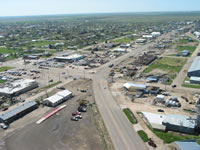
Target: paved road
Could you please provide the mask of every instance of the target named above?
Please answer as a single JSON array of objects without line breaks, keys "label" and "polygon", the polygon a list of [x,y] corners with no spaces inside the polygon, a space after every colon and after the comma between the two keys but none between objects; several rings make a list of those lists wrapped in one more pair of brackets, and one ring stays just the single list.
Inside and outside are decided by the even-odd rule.
[{"label": "paved road", "polygon": [[[105,124],[107,128],[114,146],[116,150],[143,150],[147,149],[142,141],[130,123],[125,116],[120,108],[117,104],[109,90],[108,87],[107,79],[110,71],[111,69],[107,66],[112,63],[116,65],[125,60],[131,56],[138,56],[141,52],[149,50],[148,48],[152,46],[152,43],[149,43],[145,45],[140,47],[129,53],[115,59],[110,62],[99,67],[96,74],[93,78],[93,88],[96,102],[103,119]],[[159,39],[169,37],[173,32],[166,35],[159,38]]]}]

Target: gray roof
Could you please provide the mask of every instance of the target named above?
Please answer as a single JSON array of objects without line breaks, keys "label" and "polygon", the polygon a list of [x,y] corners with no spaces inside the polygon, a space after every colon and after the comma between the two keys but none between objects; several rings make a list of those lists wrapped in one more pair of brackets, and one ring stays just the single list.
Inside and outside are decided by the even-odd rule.
[{"label": "gray roof", "polygon": [[191,118],[183,115],[173,115],[169,114],[171,115],[166,115],[163,121],[164,124],[169,124],[173,125],[180,126],[188,128],[195,128],[195,123],[194,119]]},{"label": "gray roof", "polygon": [[195,71],[200,70],[200,56],[199,56],[195,57],[195,58],[190,67],[188,72],[192,72]]},{"label": "gray roof", "polygon": [[198,144],[193,140],[186,140],[182,141],[177,141],[175,142],[181,150],[200,150],[200,145]]},{"label": "gray roof", "polygon": [[38,104],[34,101],[29,101],[31,102],[28,102],[19,106],[16,108],[10,111],[0,115],[0,119],[2,119],[4,121],[9,120],[7,119],[11,118],[16,115],[24,111],[29,108],[30,108],[35,105],[36,105]]},{"label": "gray roof", "polygon": [[189,50],[184,50],[180,53],[189,53]]}]

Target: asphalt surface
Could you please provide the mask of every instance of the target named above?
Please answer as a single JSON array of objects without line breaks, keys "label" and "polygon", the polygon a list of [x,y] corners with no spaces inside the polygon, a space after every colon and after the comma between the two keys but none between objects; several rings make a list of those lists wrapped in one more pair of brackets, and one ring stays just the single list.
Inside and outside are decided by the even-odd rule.
[{"label": "asphalt surface", "polygon": [[[124,55],[113,60],[108,63],[103,65],[98,69],[96,74],[93,78],[93,87],[95,99],[96,102],[103,119],[108,131],[114,146],[116,150],[144,150],[148,149],[145,146],[145,145],[132,126],[123,113],[123,112],[117,104],[108,88],[108,83],[107,81],[111,68],[108,68],[109,64],[113,64],[116,65],[125,60],[131,56],[137,56],[143,52],[149,50],[148,48],[152,46],[152,43],[149,43],[136,49]],[[159,39],[169,37],[169,36],[174,33],[172,32],[160,37]]]}]

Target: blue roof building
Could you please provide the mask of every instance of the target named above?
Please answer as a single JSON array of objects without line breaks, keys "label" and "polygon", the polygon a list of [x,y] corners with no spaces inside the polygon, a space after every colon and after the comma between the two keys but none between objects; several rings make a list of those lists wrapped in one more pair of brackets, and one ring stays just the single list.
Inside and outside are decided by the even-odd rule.
[{"label": "blue roof building", "polygon": [[177,149],[178,150],[200,150],[200,145],[193,140],[185,140],[183,141],[177,141],[176,140],[175,145]]},{"label": "blue roof building", "polygon": [[195,77],[200,77],[200,56],[199,56],[195,57],[195,58],[190,67],[187,74],[188,77],[194,76]]}]

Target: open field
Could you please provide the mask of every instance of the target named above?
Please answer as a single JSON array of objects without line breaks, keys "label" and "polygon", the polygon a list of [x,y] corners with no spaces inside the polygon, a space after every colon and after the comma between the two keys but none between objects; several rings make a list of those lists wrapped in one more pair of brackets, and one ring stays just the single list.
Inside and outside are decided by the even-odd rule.
[{"label": "open field", "polygon": [[4,54],[17,53],[18,51],[13,49],[9,49],[6,47],[0,47],[0,54]]},{"label": "open field", "polygon": [[13,69],[13,67],[5,66],[1,67],[0,68],[0,72],[3,72],[8,70]]},{"label": "open field", "polygon": [[195,51],[196,47],[197,46],[177,46],[176,48],[179,53],[184,50],[189,50],[190,54],[189,56],[191,56],[194,51]]},{"label": "open field", "polygon": [[143,141],[143,142],[147,142],[148,140],[149,139],[147,134],[142,130],[141,130],[137,132]]},{"label": "open field", "polygon": [[45,46],[51,44],[55,44],[57,42],[53,41],[37,41],[35,42],[31,42],[31,45],[37,47]]},{"label": "open field", "polygon": [[164,57],[162,58],[161,58],[156,61],[148,67],[145,71],[145,73],[150,73],[154,70],[160,70],[165,72],[169,75],[166,75],[170,78],[170,82],[169,83],[171,84],[173,79],[175,78],[177,73],[180,72],[180,71],[185,63],[186,63],[187,59],[183,58],[176,58],[168,57]]},{"label": "open field", "polygon": [[134,38],[124,37],[125,38],[121,38],[114,40],[111,41],[118,43],[125,43],[123,44],[128,43],[129,43],[136,40],[138,38]]}]

